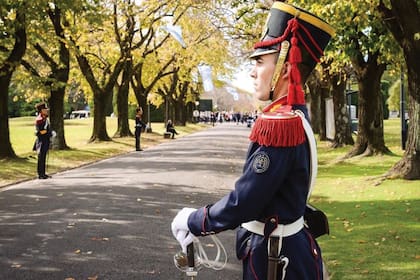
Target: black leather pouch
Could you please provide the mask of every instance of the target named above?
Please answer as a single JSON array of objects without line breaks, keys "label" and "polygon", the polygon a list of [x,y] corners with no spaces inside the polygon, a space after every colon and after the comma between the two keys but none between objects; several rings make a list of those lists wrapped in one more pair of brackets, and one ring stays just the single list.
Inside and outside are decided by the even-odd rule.
[{"label": "black leather pouch", "polygon": [[318,209],[313,206],[308,204],[306,207],[304,216],[305,224],[305,225],[313,236],[315,238],[327,234],[329,234],[329,228],[328,219],[324,212],[319,209]]}]

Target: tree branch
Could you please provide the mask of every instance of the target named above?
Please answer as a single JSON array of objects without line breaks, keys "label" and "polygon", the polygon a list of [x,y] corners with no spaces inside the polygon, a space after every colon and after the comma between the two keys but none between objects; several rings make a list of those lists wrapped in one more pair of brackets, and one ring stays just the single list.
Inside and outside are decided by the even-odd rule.
[{"label": "tree branch", "polygon": [[33,46],[44,60],[51,68],[53,71],[58,68],[58,66],[57,64],[45,50],[37,43],[34,45]]},{"label": "tree branch", "polygon": [[40,78],[41,77],[37,70],[33,67],[32,67],[28,61],[24,60],[22,60],[21,63],[22,67],[23,65],[24,67],[27,71],[31,73],[31,75],[35,76]]},{"label": "tree branch", "polygon": [[393,33],[397,40],[398,41],[402,40],[404,38],[403,33],[404,35],[403,31],[398,23],[397,19],[392,10],[386,7],[383,1],[384,0],[380,0],[380,2],[378,6],[377,7],[378,12],[381,14],[382,19],[384,23],[391,32],[392,33]]}]

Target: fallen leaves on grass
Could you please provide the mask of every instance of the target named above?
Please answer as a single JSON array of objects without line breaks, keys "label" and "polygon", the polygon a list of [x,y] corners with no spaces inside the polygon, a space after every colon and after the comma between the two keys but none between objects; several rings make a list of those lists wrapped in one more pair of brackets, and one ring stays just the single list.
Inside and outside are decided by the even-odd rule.
[{"label": "fallen leaves on grass", "polygon": [[351,228],[352,223],[349,223],[351,222],[347,220],[343,220],[343,224],[344,228],[347,232],[349,232],[353,231],[353,228]]}]

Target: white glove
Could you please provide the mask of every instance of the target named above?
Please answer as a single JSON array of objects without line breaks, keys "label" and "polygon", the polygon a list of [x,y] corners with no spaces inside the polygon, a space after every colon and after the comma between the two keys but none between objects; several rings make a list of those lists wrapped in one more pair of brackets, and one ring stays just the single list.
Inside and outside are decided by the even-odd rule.
[{"label": "white glove", "polygon": [[196,211],[196,209],[192,208],[183,208],[182,210],[178,212],[178,213],[173,220],[171,224],[171,228],[173,236],[175,237],[180,244],[184,253],[187,253],[187,249],[186,251],[187,246],[193,242],[195,237],[192,233],[190,233],[188,226],[188,218],[192,212]]},{"label": "white glove", "polygon": [[53,130],[51,133],[51,134],[53,138],[57,136],[55,135],[57,135],[55,131]]},{"label": "white glove", "polygon": [[187,254],[187,246],[194,242],[196,239],[196,238],[191,232],[182,230],[179,230],[176,238],[180,245],[181,245],[182,251],[183,252],[186,254]]}]

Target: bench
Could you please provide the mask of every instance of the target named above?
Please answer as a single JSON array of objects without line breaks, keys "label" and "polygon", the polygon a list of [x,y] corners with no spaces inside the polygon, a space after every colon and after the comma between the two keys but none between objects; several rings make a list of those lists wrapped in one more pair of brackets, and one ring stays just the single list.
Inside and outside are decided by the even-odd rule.
[{"label": "bench", "polygon": [[171,133],[167,132],[166,131],[163,135],[164,139],[168,139],[171,138]]}]

